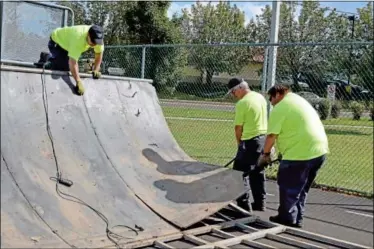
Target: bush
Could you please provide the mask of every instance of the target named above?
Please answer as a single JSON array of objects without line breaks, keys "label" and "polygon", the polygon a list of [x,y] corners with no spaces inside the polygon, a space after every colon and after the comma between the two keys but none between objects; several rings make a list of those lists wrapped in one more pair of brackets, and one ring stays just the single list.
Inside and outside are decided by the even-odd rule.
[{"label": "bush", "polygon": [[338,101],[335,101],[331,108],[331,114],[332,118],[337,118],[341,115],[340,114],[342,108],[342,104]]},{"label": "bush", "polygon": [[331,102],[327,99],[323,99],[318,105],[318,106],[317,110],[320,116],[321,120],[326,120],[330,114],[330,112]]},{"label": "bush", "polygon": [[353,115],[353,119],[356,120],[360,120],[362,113],[364,112],[365,106],[360,103],[356,101],[353,101],[350,106],[351,111],[352,109]]}]

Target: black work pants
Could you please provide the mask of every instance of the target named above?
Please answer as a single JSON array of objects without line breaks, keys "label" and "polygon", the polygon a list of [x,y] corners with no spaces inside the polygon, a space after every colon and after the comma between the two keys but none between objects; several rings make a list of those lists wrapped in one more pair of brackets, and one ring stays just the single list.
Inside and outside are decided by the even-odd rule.
[{"label": "black work pants", "polygon": [[265,170],[258,170],[257,166],[257,162],[260,156],[264,146],[266,135],[261,135],[248,140],[244,140],[240,142],[234,163],[233,168],[234,170],[243,171],[243,177],[244,185],[247,191],[240,197],[237,200],[238,205],[244,207],[251,205],[250,201],[250,197],[251,191],[253,197],[254,203],[261,205],[265,201],[266,197],[265,179]]},{"label": "black work pants", "polygon": [[282,160],[279,167],[277,181],[279,188],[279,206],[278,211],[279,217],[282,221],[290,223],[298,223],[302,222],[304,213],[307,196],[312,184],[316,177],[318,172],[326,160],[326,155],[324,155],[310,160],[300,161]]},{"label": "black work pants", "polygon": [[50,38],[48,45],[49,51],[50,49],[51,57],[49,60],[50,60],[52,65],[51,64],[51,69],[55,70],[64,71],[70,71],[69,66],[69,61],[68,52],[61,47],[51,39]]}]

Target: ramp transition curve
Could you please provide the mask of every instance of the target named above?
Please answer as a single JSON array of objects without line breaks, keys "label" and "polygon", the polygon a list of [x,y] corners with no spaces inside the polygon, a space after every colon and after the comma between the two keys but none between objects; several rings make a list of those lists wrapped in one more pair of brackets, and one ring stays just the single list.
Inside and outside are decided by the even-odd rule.
[{"label": "ramp transition curve", "polygon": [[[172,233],[190,226],[219,210],[243,193],[241,173],[192,160],[178,145],[169,130],[153,87],[148,80],[108,77],[96,81],[87,77],[84,81],[86,92],[84,96],[75,95],[70,77],[63,73],[46,71],[44,75],[37,69],[2,66],[1,71],[1,223],[1,247],[100,247],[112,244],[106,233],[106,223],[110,230],[123,236],[122,240],[136,238],[134,231],[121,225],[135,229],[138,234],[157,235]],[[57,193],[56,182],[50,177],[56,177],[56,162],[64,178],[74,181],[72,186],[57,185],[59,190],[82,200],[90,206],[85,206],[69,200],[73,198]],[[47,133],[47,117],[52,141]]]}]

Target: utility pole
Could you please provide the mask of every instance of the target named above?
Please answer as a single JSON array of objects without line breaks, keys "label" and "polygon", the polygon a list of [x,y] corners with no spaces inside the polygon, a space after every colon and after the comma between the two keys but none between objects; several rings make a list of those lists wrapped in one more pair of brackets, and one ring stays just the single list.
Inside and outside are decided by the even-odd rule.
[{"label": "utility pole", "polygon": [[[266,79],[266,91],[275,85],[276,74],[277,52],[277,46],[272,45],[268,47],[268,65]],[[272,4],[272,18],[271,22],[270,39],[270,43],[273,44],[278,43],[279,20],[280,14],[280,6],[281,2],[279,1],[273,1]],[[269,103],[268,108],[268,116],[269,114],[271,109],[271,105]]]},{"label": "utility pole", "polygon": [[[271,24],[270,39],[270,43],[274,44],[279,42],[278,41],[279,23],[280,10],[280,6],[281,2],[279,1],[273,1],[272,4],[272,17]],[[276,69],[277,57],[277,46],[269,46],[269,58],[268,56],[269,62],[268,66],[267,79],[267,90],[275,84]]]}]

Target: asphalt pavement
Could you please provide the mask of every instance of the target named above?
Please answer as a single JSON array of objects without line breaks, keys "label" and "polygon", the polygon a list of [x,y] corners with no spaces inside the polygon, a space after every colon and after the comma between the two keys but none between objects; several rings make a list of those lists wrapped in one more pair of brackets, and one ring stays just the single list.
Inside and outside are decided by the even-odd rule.
[{"label": "asphalt pavement", "polygon": [[[373,200],[369,199],[346,195],[333,192],[329,192],[318,189],[311,189],[307,201],[303,229],[312,232],[355,243],[361,244],[366,246],[373,247]],[[277,214],[278,200],[278,191],[276,182],[272,180],[268,180],[266,185],[267,189],[267,212],[261,212],[256,211],[253,213],[266,220],[271,216]]]}]

